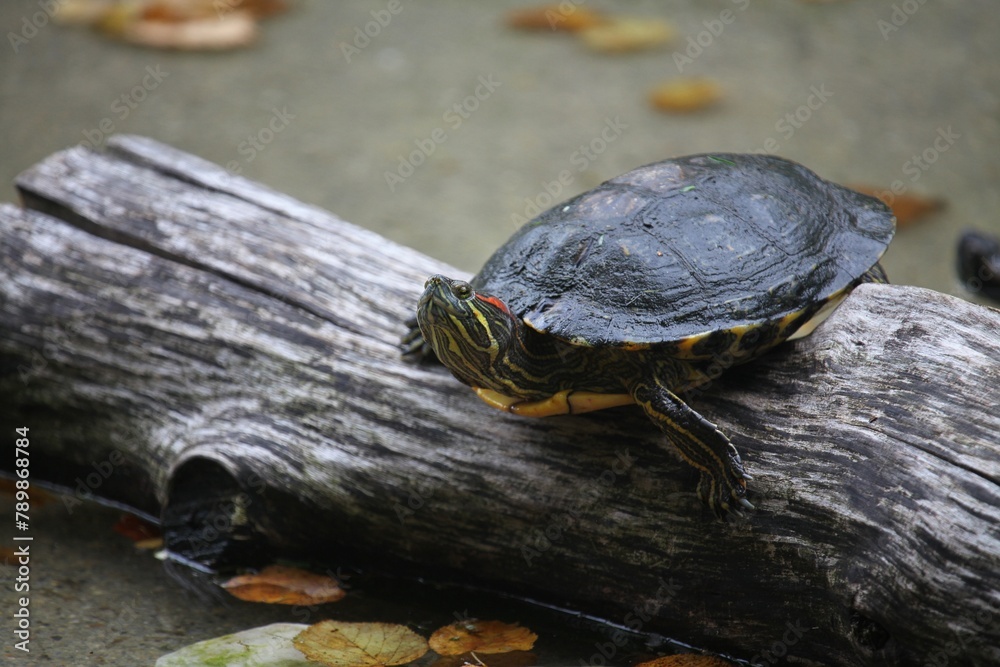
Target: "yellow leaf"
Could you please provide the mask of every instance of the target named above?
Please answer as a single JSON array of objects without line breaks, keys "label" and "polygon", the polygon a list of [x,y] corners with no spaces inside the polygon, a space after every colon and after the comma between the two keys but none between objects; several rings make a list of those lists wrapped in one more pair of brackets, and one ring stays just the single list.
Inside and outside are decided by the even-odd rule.
[{"label": "yellow leaf", "polygon": [[471,651],[486,654],[493,654],[531,650],[538,636],[526,628],[513,624],[509,624],[497,621],[485,621],[471,620],[445,626],[436,631],[429,640],[430,647],[440,655],[456,655]]},{"label": "yellow leaf", "polygon": [[273,565],[265,568],[256,574],[236,576],[221,585],[233,596],[246,601],[275,604],[304,605],[320,604],[338,601],[346,595],[335,579],[296,568],[284,566]]},{"label": "yellow leaf", "polygon": [[947,203],[941,198],[929,198],[904,192],[897,195],[887,189],[883,190],[860,184],[855,184],[846,186],[854,190],[881,200],[891,208],[897,220],[897,224],[900,228],[905,227],[928,215],[935,213],[943,209]]},{"label": "yellow leaf", "polygon": [[650,92],[650,103],[658,110],[677,113],[687,113],[701,110],[718,102],[722,97],[721,87],[712,80],[701,78],[675,80],[659,85]]},{"label": "yellow leaf", "polygon": [[556,4],[517,9],[508,13],[506,20],[508,27],[525,30],[558,30],[575,32],[603,24],[608,21],[603,15],[585,7],[575,4],[566,3],[562,5]]},{"label": "yellow leaf", "polygon": [[582,30],[579,33],[585,44],[592,49],[607,53],[621,53],[657,47],[669,42],[675,34],[674,28],[667,22],[657,19],[620,17],[611,19],[609,22]]},{"label": "yellow leaf", "polygon": [[311,626],[299,634],[293,641],[295,647],[309,659],[333,667],[370,667],[398,665],[414,661],[423,656],[428,649],[426,640],[402,625],[379,623],[352,623],[327,620]]}]

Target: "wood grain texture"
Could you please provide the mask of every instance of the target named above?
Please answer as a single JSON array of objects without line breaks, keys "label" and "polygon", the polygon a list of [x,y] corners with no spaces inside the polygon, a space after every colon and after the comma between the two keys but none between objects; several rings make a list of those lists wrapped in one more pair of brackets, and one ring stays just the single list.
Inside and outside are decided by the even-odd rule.
[{"label": "wood grain texture", "polygon": [[[456,270],[186,154],[139,137],[118,137],[105,154],[73,147],[28,170],[17,183],[28,209],[0,206],[0,394],[6,422],[32,426],[34,476],[190,523],[226,516],[246,549],[322,556],[341,543],[574,605],[636,630],[655,631],[764,664],[893,665],[1000,664],[1000,410],[1000,313],[920,288],[862,285],[811,337],[783,346],[757,363],[728,371],[691,401],[732,438],[747,464],[756,511],[718,523],[693,495],[695,476],[666,448],[658,431],[634,408],[534,421],[492,411],[439,366],[402,363],[396,346],[427,274]],[[203,550],[188,533],[179,547],[209,562],[238,556],[241,542],[203,535]]]}]

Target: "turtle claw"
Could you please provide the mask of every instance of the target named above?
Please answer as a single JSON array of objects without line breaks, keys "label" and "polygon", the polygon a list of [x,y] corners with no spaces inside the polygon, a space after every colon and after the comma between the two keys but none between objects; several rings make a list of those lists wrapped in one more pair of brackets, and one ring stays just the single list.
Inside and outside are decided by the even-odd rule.
[{"label": "turtle claw", "polygon": [[746,499],[746,480],[751,478],[740,469],[741,476],[730,475],[728,482],[718,483],[712,474],[703,471],[697,487],[697,494],[704,503],[709,506],[717,518],[723,520],[728,512],[738,513],[742,510],[754,511],[756,507]]},{"label": "turtle claw", "polygon": [[401,338],[400,347],[403,358],[409,361],[418,362],[428,360],[434,360],[435,356],[433,350],[429,344],[425,339],[415,317],[412,317],[406,321],[408,329],[405,335]]}]

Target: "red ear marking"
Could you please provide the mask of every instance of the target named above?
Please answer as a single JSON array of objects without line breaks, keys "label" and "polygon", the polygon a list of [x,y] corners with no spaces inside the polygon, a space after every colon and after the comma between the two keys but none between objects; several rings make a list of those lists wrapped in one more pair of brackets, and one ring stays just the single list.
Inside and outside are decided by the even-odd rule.
[{"label": "red ear marking", "polygon": [[507,307],[505,303],[496,297],[492,296],[484,296],[476,293],[476,298],[482,301],[490,304],[495,306],[500,309],[506,314],[510,314],[509,308]]}]

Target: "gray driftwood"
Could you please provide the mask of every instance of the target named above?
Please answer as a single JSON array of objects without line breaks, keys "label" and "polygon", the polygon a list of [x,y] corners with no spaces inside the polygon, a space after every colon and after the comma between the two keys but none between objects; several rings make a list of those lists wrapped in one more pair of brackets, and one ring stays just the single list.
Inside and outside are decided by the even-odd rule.
[{"label": "gray driftwood", "polygon": [[57,154],[23,174],[17,183],[26,207],[0,206],[0,394],[7,428],[30,426],[33,475],[165,516],[172,548],[217,565],[255,554],[296,552],[322,556],[337,542],[578,606],[635,630],[657,632],[764,664],[893,665],[1000,665],[1000,316],[998,312],[923,289],[862,285],[814,335],[725,375],[692,401],[735,440],[753,477],[751,497],[758,510],[720,523],[694,498],[694,476],[664,447],[660,434],[633,408],[586,416],[528,420],[492,411],[439,367],[404,364],[396,345],[427,274],[455,271],[439,262],[149,139],[121,137],[103,154],[77,147]]}]

